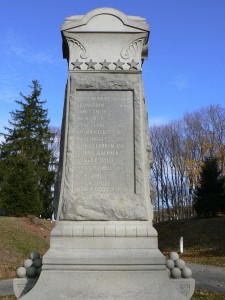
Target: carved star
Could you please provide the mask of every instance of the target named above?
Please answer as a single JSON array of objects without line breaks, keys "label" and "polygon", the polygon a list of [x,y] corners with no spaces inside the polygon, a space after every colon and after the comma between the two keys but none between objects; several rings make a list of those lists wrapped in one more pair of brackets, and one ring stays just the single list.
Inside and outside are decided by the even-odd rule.
[{"label": "carved star", "polygon": [[80,64],[81,66],[82,62],[79,62],[78,58],[76,61],[71,63],[74,67],[73,69],[77,68],[80,69],[81,69]]},{"label": "carved star", "polygon": [[85,63],[88,67],[88,69],[95,69],[94,65],[98,63],[97,62],[93,62],[92,59],[90,61]]},{"label": "carved star", "polygon": [[107,69],[109,70],[109,67],[108,67],[110,63],[111,62],[107,62],[106,59],[101,63],[100,64],[102,65],[102,69],[106,68]]},{"label": "carved star", "polygon": [[118,61],[113,63],[115,66],[116,64],[116,69],[120,68],[123,69],[123,67],[122,66],[126,63],[122,63],[120,60],[120,58]]},{"label": "carved star", "polygon": [[136,69],[136,71],[138,67],[136,66],[140,63],[136,63],[134,60],[133,58],[132,62],[126,64],[130,65],[130,71],[132,69]]}]

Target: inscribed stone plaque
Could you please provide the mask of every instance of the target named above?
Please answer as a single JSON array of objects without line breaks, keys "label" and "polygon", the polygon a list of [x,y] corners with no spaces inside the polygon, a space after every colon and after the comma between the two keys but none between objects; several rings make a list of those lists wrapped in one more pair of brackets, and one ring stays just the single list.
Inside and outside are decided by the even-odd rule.
[{"label": "inscribed stone plaque", "polygon": [[78,90],[75,97],[74,136],[74,152],[73,193],[113,193],[135,194],[134,160],[134,144],[133,91],[128,91]]}]

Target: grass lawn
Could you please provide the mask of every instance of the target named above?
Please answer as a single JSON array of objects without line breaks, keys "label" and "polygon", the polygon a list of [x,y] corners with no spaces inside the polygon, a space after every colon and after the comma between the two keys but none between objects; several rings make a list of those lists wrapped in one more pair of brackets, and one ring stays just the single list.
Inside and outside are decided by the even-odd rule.
[{"label": "grass lawn", "polygon": [[0,272],[0,279],[9,278],[15,278],[15,272],[17,267],[21,266],[24,260],[29,257],[30,252],[36,250],[42,255],[47,251],[49,247],[50,231],[53,226],[50,221],[44,220],[40,220],[37,218],[22,218],[4,217],[0,217],[0,255],[1,259]]},{"label": "grass lawn", "polygon": [[[223,300],[225,299],[225,295],[220,295],[216,293],[211,292],[203,291],[198,290],[197,292],[196,290],[191,300],[203,299],[208,300]],[[11,296],[0,296],[0,300],[15,300],[16,298],[17,297]],[[170,300],[169,298],[168,300]]]},{"label": "grass lawn", "polygon": [[181,235],[184,240],[184,252],[181,256],[183,260],[187,262],[216,265],[216,266],[225,267],[225,217],[219,217],[217,218],[191,219],[187,220],[181,220],[162,222],[154,225],[159,235],[159,249],[167,256],[168,253],[172,251],[179,252],[179,242]]},{"label": "grass lawn", "polygon": [[193,300],[201,299],[210,300],[223,300],[225,299],[225,295],[221,295],[216,293],[206,291],[196,290],[192,298],[190,299]]},{"label": "grass lawn", "polygon": [[[172,251],[179,252],[179,240],[182,235],[184,239],[184,254],[180,256],[186,261],[194,263],[210,264],[225,267],[225,218],[221,217],[222,218],[200,219],[182,220],[163,222],[154,225],[159,235],[159,249],[166,255]],[[24,218],[4,217],[0,217],[0,255],[1,259],[0,272],[0,279],[11,278],[15,278],[15,272],[17,267],[21,265],[28,256],[30,252],[36,250],[42,255],[49,249],[50,232],[54,225],[49,220],[43,220],[33,217]],[[196,290],[191,300],[203,299],[212,300],[225,300],[225,295],[221,295],[216,293]],[[0,300],[13,300],[17,298],[12,296],[0,296]]]}]

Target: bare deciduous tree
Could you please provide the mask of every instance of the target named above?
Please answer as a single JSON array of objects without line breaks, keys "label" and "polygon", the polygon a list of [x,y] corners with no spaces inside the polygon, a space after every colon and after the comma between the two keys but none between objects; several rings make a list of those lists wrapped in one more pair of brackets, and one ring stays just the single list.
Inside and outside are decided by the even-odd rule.
[{"label": "bare deciduous tree", "polygon": [[221,169],[225,172],[225,108],[219,105],[211,105],[191,113],[186,113],[181,120],[171,122],[165,125],[155,125],[150,128],[150,134],[152,142],[153,157],[152,174],[152,180],[156,193],[155,210],[157,213],[157,221],[174,218],[187,218],[191,216],[192,212],[192,203],[194,191],[199,181],[199,176],[204,159],[209,156],[217,156]]}]

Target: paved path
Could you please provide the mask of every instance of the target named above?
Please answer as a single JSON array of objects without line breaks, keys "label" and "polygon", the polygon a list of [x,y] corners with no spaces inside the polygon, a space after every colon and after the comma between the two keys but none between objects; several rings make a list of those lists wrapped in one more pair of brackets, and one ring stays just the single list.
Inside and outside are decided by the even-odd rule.
[{"label": "paved path", "polygon": [[[193,277],[196,281],[196,289],[200,289],[205,290],[217,292],[221,294],[225,294],[225,268],[216,267],[212,266],[195,264],[186,264],[192,269],[193,275]],[[13,294],[13,283],[12,279],[7,279],[9,280],[1,280],[0,283],[0,296],[14,295]]]},{"label": "paved path", "polygon": [[0,283],[0,296],[5,296],[14,295],[13,288],[13,281],[12,279],[8,279],[6,280],[1,280]]},{"label": "paved path", "polygon": [[225,294],[225,268],[222,268],[208,265],[192,264],[186,264],[191,268],[193,275],[193,277],[196,281],[196,289],[200,289],[205,290],[217,292],[221,294]]}]

